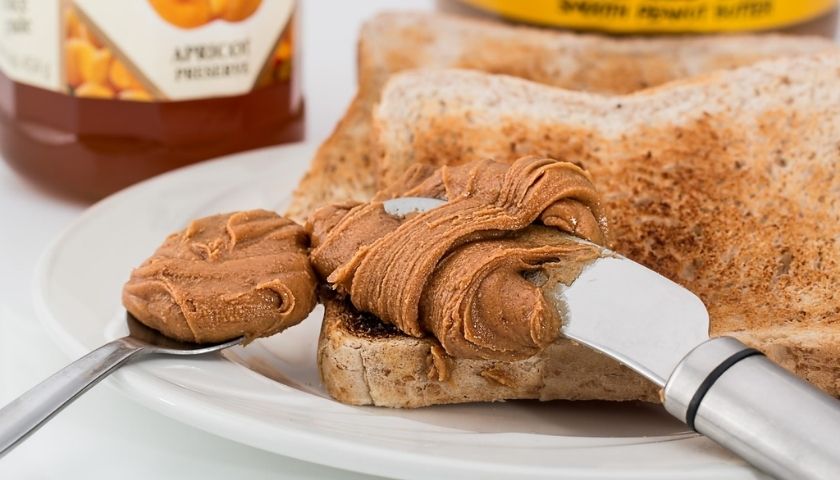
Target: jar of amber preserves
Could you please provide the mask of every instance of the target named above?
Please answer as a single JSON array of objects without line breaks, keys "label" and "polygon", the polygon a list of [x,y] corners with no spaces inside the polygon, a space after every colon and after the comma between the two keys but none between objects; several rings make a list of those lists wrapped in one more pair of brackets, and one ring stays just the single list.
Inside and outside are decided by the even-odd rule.
[{"label": "jar of amber preserves", "polygon": [[292,0],[6,0],[0,3],[0,145],[4,157],[16,171],[51,189],[84,200],[94,200],[135,182],[173,168],[225,154],[303,138],[303,103],[299,85],[296,27],[297,4]]},{"label": "jar of amber preserves", "polygon": [[489,16],[505,20],[541,26],[583,31],[595,31],[613,34],[668,34],[777,31],[833,37],[837,29],[837,0],[527,0],[438,0],[439,7],[444,11]]}]

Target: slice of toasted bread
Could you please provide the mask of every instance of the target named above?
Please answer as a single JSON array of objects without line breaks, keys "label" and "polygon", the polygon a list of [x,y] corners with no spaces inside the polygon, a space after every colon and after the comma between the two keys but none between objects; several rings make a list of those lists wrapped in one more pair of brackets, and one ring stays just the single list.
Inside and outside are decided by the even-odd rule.
[{"label": "slice of toasted bread", "polygon": [[838,48],[831,41],[818,38],[769,35],[620,39],[590,35],[552,32],[534,28],[516,27],[440,14],[403,12],[382,14],[365,23],[360,34],[358,68],[359,90],[345,116],[314,157],[310,169],[296,191],[287,214],[300,221],[322,204],[352,200],[366,200],[375,190],[375,167],[370,151],[370,114],[385,81],[394,72],[421,67],[428,68],[460,67],[513,75],[568,89],[621,94],[706,72],[748,64],[766,58]]},{"label": "slice of toasted bread", "polygon": [[431,339],[410,337],[370,316],[359,313],[348,303],[329,296],[324,298],[325,312],[318,349],[318,362],[323,382],[329,394],[339,401],[350,404],[410,408],[439,404],[498,401],[515,399],[636,400],[657,401],[658,395],[654,386],[626,368],[588,349],[566,340],[560,340],[537,355],[524,360],[510,362],[453,358],[437,354],[438,344]]},{"label": "slice of toasted bread", "polygon": [[840,53],[831,52],[763,62],[624,96],[604,96],[557,89],[512,77],[468,71],[418,71],[396,75],[385,88],[375,121],[386,177],[414,163],[453,164],[484,158],[509,161],[526,154],[543,155],[578,163],[590,171],[604,197],[617,250],[697,292],[709,308],[713,334],[735,334],[830,393],[840,395],[840,220]]}]

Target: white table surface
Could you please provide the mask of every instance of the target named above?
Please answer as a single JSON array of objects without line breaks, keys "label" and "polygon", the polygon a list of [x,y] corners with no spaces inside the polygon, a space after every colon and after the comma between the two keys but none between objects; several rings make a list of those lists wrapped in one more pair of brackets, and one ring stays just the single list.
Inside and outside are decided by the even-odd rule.
[{"label": "white table surface", "polygon": [[[107,385],[107,381],[87,393],[0,461],[0,479],[159,479],[191,478],[216,479],[350,479],[373,478],[290,459],[238,444],[187,426],[139,406]],[[51,241],[81,213],[85,206],[57,199],[23,181],[0,160],[0,299],[0,405],[4,405],[70,361],[52,342],[35,318],[31,294],[33,272],[38,258]],[[304,85],[307,104],[307,140],[319,141],[330,133],[355,92],[355,52],[358,29],[363,20],[384,9],[430,9],[432,0],[305,0],[303,9]]]}]

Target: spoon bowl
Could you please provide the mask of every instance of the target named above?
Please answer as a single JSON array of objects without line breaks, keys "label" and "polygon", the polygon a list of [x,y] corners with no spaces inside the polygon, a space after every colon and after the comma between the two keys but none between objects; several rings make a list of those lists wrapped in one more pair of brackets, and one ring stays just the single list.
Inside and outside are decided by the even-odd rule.
[{"label": "spoon bowl", "polygon": [[166,336],[160,332],[147,326],[138,320],[131,314],[126,311],[126,322],[129,331],[129,335],[120,339],[143,348],[147,354],[182,355],[201,355],[218,351],[240,344],[244,337],[234,339],[219,343],[206,344],[180,341]]}]

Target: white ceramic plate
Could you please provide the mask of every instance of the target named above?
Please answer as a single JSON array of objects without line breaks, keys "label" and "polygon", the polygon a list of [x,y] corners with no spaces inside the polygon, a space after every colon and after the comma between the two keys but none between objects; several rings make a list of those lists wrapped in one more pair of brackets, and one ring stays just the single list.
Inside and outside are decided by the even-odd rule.
[{"label": "white ceramic plate", "polygon": [[[136,401],[182,422],[252,446],[312,462],[367,473],[408,479],[445,478],[576,478],[612,478],[655,479],[694,478],[743,479],[760,477],[741,462],[705,439],[689,433],[655,405],[588,402],[518,402],[445,406],[409,411],[347,406],[329,399],[319,381],[314,357],[321,312],[320,307],[305,322],[275,337],[255,342],[246,348],[234,348],[221,355],[198,359],[158,358],[132,364],[115,373],[109,381]],[[36,275],[35,296],[41,318],[62,348],[76,357],[126,332],[119,292],[132,267],[140,263],[169,233],[185,226],[189,219],[220,212],[256,208],[283,210],[314,149],[307,145],[295,145],[241,154],[173,172],[132,187],[95,205],[67,230],[44,255]]]}]

